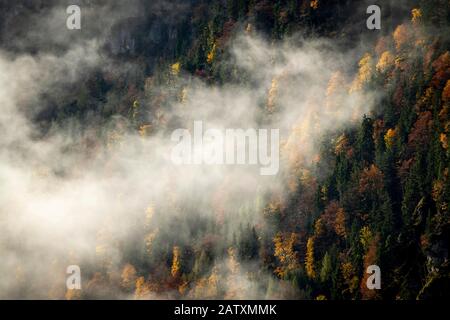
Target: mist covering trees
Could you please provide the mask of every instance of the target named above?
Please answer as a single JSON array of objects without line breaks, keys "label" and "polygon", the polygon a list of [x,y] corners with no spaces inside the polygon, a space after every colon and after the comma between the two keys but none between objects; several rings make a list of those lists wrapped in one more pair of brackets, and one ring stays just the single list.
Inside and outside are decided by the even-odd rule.
[{"label": "mist covering trees", "polygon": [[[331,77],[326,95],[330,112],[340,103],[339,97],[367,89],[382,93],[382,98],[368,114],[353,120],[353,126],[337,133],[311,138],[320,141],[321,149],[313,166],[300,164],[294,171],[281,173],[286,182],[286,191],[283,196],[259,194],[253,202],[238,205],[232,216],[223,210],[223,204],[228,199],[219,192],[210,198],[214,219],[196,213],[195,208],[178,208],[168,195],[165,206],[148,205],[128,243],[117,243],[107,227],[98,231],[95,258],[82,268],[89,281],[80,295],[70,292],[54,293],[57,298],[207,298],[394,299],[425,299],[449,296],[449,279],[448,250],[450,185],[448,140],[450,132],[450,4],[445,0],[404,2],[405,21],[389,21],[379,34],[369,34],[367,51],[356,59],[354,75],[342,74],[339,70]],[[272,42],[302,31],[308,37],[319,36],[342,40],[344,47],[356,37],[351,1],[293,0],[195,1],[173,31],[166,45],[155,55],[145,39],[146,23],[136,29],[137,46],[134,52],[124,52],[117,57],[118,61],[132,61],[142,68],[131,71],[126,79],[99,70],[75,88],[71,100],[58,109],[50,107],[35,119],[46,132],[56,123],[75,117],[81,119],[94,112],[103,126],[111,116],[120,115],[128,121],[104,133],[103,140],[113,149],[128,129],[144,137],[172,128],[164,109],[173,101],[183,104],[190,98],[189,85],[178,80],[181,74],[198,77],[210,84],[249,84],[245,73],[237,73],[232,65],[226,63],[228,44],[236,34],[250,34],[259,32]],[[271,80],[262,112],[275,115],[282,76]],[[382,290],[368,290],[366,267],[375,264],[382,269]],[[251,210],[262,218],[258,223],[246,220]],[[113,265],[114,249],[123,252],[120,263]],[[106,97],[118,97],[114,107],[104,105]],[[168,211],[181,213],[174,218],[165,218]],[[230,232],[238,220],[239,227]],[[324,174],[321,167],[330,168]]]}]

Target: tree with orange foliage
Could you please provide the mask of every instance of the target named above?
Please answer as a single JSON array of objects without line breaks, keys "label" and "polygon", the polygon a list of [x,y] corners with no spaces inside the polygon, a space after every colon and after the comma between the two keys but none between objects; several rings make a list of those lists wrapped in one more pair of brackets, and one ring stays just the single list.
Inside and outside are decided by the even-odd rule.
[{"label": "tree with orange foliage", "polygon": [[431,82],[434,87],[436,88],[440,88],[445,85],[446,85],[446,83],[450,77],[450,52],[446,50],[446,52],[437,58],[432,64],[433,69],[435,70],[435,74],[434,74]]},{"label": "tree with orange foliage", "polygon": [[346,219],[345,212],[343,208],[339,208],[336,214],[334,229],[337,235],[343,238],[347,237],[346,236]]},{"label": "tree with orange foliage", "polygon": [[445,133],[441,133],[439,137],[439,139],[443,148],[446,150],[448,149],[448,142],[447,135]]},{"label": "tree with orange foliage", "polygon": [[136,283],[137,274],[136,270],[134,266],[128,263],[124,266],[124,267],[122,271],[121,278],[121,287],[125,289],[127,291],[131,291],[133,290]]},{"label": "tree with orange foliage", "polygon": [[359,192],[362,193],[367,193],[365,192],[373,193],[377,191],[382,188],[383,188],[383,174],[379,168],[374,164],[372,164],[369,168],[365,168],[362,173],[359,182]]},{"label": "tree with orange foliage", "polygon": [[136,287],[135,292],[135,299],[139,300],[140,299],[148,299],[151,293],[150,288],[148,284],[143,276],[142,276],[138,278],[137,278],[135,286]]},{"label": "tree with orange foliage", "polygon": [[343,134],[337,138],[335,145],[335,149],[334,151],[336,155],[338,155],[342,153],[347,151],[349,147],[349,143],[348,139],[345,134]]},{"label": "tree with orange foliage", "polygon": [[447,103],[450,102],[450,80],[447,80],[447,81],[442,93],[442,100]]},{"label": "tree with orange foliage", "polygon": [[389,38],[385,36],[383,36],[379,38],[376,44],[374,49],[377,55],[380,56],[381,56],[381,54],[387,50],[388,46],[389,40],[388,41]]},{"label": "tree with orange foliage", "polygon": [[401,50],[406,46],[409,41],[410,35],[408,28],[405,24],[400,24],[402,25],[397,26],[393,34],[393,37],[397,51]]},{"label": "tree with orange foliage", "polygon": [[364,270],[360,285],[360,290],[363,300],[369,300],[377,298],[377,290],[370,290],[367,286],[367,280],[370,275],[366,271],[368,266],[372,265],[376,265],[377,261],[377,245],[379,238],[375,236],[368,245],[367,251],[364,257]]},{"label": "tree with orange foliage", "polygon": [[299,268],[298,258],[298,254],[295,250],[294,247],[298,239],[297,234],[293,233],[289,235],[283,235],[282,233],[278,233],[273,240],[275,248],[274,252],[274,256],[277,257],[281,265],[274,271],[279,277],[283,278],[293,271]]},{"label": "tree with orange foliage", "polygon": [[444,182],[440,180],[435,180],[433,183],[431,195],[432,195],[432,198],[435,202],[439,202],[438,201],[443,192],[444,188]]},{"label": "tree with orange foliage", "polygon": [[314,234],[316,238],[320,237],[321,233],[323,233],[323,231],[329,232],[335,230],[336,219],[338,211],[340,210],[339,203],[336,201],[331,201],[327,206],[324,211],[320,217],[316,222],[316,231],[320,231],[318,226],[320,220],[321,227],[322,231]]},{"label": "tree with orange foliage", "polygon": [[319,5],[319,0],[312,0],[310,3],[310,7],[314,10],[318,9]]},{"label": "tree with orange foliage", "polygon": [[68,300],[80,300],[81,298],[81,290],[73,289],[67,289],[65,296],[65,299]]},{"label": "tree with orange foliage", "polygon": [[414,148],[424,144],[428,143],[431,132],[432,122],[432,114],[429,110],[424,112],[420,113],[418,118],[415,123],[413,128],[410,133],[408,137],[408,146]]},{"label": "tree with orange foliage", "polygon": [[395,139],[397,135],[397,133],[396,129],[388,129],[384,137],[385,144],[388,149],[392,149],[392,148],[394,144]]},{"label": "tree with orange foliage", "polygon": [[212,47],[208,54],[207,55],[207,63],[210,64],[214,61],[216,55],[216,51],[217,47],[216,43],[213,43]]}]

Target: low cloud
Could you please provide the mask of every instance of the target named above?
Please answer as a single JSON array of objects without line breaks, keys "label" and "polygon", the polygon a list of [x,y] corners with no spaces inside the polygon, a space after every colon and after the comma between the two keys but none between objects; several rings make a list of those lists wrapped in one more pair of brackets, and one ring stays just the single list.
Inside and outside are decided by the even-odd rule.
[{"label": "low cloud", "polygon": [[[162,112],[168,124],[164,129],[143,138],[136,132],[121,128],[119,124],[127,121],[120,117],[106,134],[107,142],[94,134],[95,148],[85,145],[92,132],[81,130],[82,124],[74,120],[71,126],[56,126],[43,137],[39,133],[39,127],[33,121],[35,115],[46,108],[45,96],[63,97],[70,85],[81,81],[93,70],[126,72],[129,64],[117,65],[104,51],[105,33],[96,38],[90,33],[81,40],[74,34],[67,41],[59,29],[41,25],[39,16],[32,16],[38,27],[16,45],[22,48],[38,48],[33,54],[0,50],[0,103],[2,110],[0,117],[0,229],[0,254],[2,258],[0,282],[0,297],[47,297],[54,286],[64,289],[65,269],[69,264],[89,265],[89,269],[101,269],[105,260],[110,270],[119,270],[128,259],[126,248],[135,246],[139,233],[160,231],[176,245],[188,243],[197,226],[185,216],[190,215],[217,222],[227,216],[238,217],[229,230],[220,232],[226,242],[241,224],[257,225],[262,219],[262,207],[254,206],[259,196],[274,192],[283,193],[287,187],[283,177],[286,172],[299,165],[306,167],[313,165],[322,135],[353,125],[353,121],[371,110],[371,105],[377,98],[376,94],[357,90],[350,94],[355,57],[362,55],[359,51],[341,53],[330,40],[305,40],[297,37],[272,44],[255,35],[238,35],[226,50],[230,52],[229,66],[236,72],[248,76],[246,84],[212,85],[182,72],[160,90],[168,93],[174,88],[182,90],[186,96],[184,100],[176,99]],[[261,177],[257,166],[196,165],[174,165],[169,157],[173,146],[169,135],[174,128],[186,128],[191,130],[195,120],[201,120],[209,127],[221,130],[228,128],[276,128],[281,132],[281,169],[277,176]],[[255,279],[248,279],[244,270],[235,280],[249,292],[253,290],[255,297],[262,297]],[[103,16],[110,14],[112,6],[94,7],[84,19],[95,20],[94,13]],[[56,35],[50,39],[54,44],[64,48],[63,52],[53,53],[45,49],[49,42],[42,35],[46,33]],[[155,108],[144,98],[139,101],[141,110],[149,110],[148,123],[154,121]],[[51,25],[60,25],[59,5],[46,13]],[[119,17],[113,17],[106,26],[111,26],[123,17],[122,11]],[[169,228],[172,219],[181,223],[174,229]],[[154,208],[154,216],[145,216],[149,207]],[[58,270],[59,277],[54,278],[50,270]],[[141,239],[137,252],[146,246]],[[104,104],[116,103],[110,96]],[[253,210],[241,209],[251,205]],[[117,292],[115,297],[124,297]]]}]

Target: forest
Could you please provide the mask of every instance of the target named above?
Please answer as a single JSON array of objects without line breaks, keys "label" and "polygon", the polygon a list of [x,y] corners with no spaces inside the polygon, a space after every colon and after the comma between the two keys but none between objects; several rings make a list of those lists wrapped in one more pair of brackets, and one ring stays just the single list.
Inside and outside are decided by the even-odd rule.
[{"label": "forest", "polygon": [[[67,1],[0,1],[0,103],[4,111],[0,118],[0,299],[274,299],[339,300],[423,300],[448,298],[450,274],[448,263],[450,182],[450,1],[444,0],[363,1],[339,0],[272,0],[99,1],[71,1],[81,7],[82,30],[65,29]],[[174,166],[170,161],[170,133],[179,128],[193,128],[194,121],[204,121],[215,128],[271,128],[280,129],[280,168],[277,176],[260,176],[258,166]],[[374,4],[381,8],[381,30],[366,29],[367,7]],[[67,269],[70,264],[81,267],[81,289],[66,289]],[[381,288],[373,291],[367,287],[367,266],[380,266]]]}]

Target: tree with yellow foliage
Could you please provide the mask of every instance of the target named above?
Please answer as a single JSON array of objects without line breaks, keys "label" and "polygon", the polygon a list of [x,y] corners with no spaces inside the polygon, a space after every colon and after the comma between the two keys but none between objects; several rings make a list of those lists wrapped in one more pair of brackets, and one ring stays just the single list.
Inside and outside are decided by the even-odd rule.
[{"label": "tree with yellow foliage", "polygon": [[217,299],[219,292],[219,281],[220,279],[219,274],[219,270],[217,266],[214,266],[211,273],[208,277],[204,277],[198,280],[195,286],[190,293],[189,296],[196,299]]},{"label": "tree with yellow foliage", "polygon": [[209,277],[208,276],[207,287],[207,297],[210,298],[217,298],[219,291],[219,283],[220,279],[219,270],[217,266],[215,266],[212,271]]},{"label": "tree with yellow foliage", "polygon": [[270,90],[269,88],[267,103],[267,109],[269,113],[273,112],[275,108],[275,100],[277,95],[278,89],[278,77],[274,77],[272,80]]},{"label": "tree with yellow foliage", "polygon": [[107,225],[103,225],[97,232],[96,237],[96,244],[95,249],[96,257],[101,265],[106,269],[110,268],[113,263],[112,254],[114,241],[113,240],[113,236]]},{"label": "tree with yellow foliage", "polygon": [[170,68],[171,72],[171,73],[173,76],[177,76],[180,72],[181,68],[181,63],[179,62],[175,62],[177,63],[172,64]]},{"label": "tree with yellow foliage", "polygon": [[322,218],[319,218],[315,221],[314,226],[314,234],[316,237],[320,237],[324,232],[325,230],[324,222]]},{"label": "tree with yellow foliage", "polygon": [[306,271],[309,278],[314,279],[316,276],[315,268],[314,247],[314,239],[315,238],[312,237],[308,238],[306,251],[305,264]]},{"label": "tree with yellow foliage", "polygon": [[413,24],[413,25],[417,25],[421,22],[422,14],[421,10],[417,8],[413,8],[411,12],[411,20]]},{"label": "tree with yellow foliage", "polygon": [[395,29],[393,36],[396,48],[399,51],[408,43],[410,35],[409,31],[406,25],[402,24]]},{"label": "tree with yellow foliage", "polygon": [[378,62],[376,66],[376,69],[377,71],[382,73],[387,71],[391,66],[393,66],[395,60],[393,56],[390,51],[387,50],[382,53]]},{"label": "tree with yellow foliage", "polygon": [[180,260],[181,252],[179,247],[178,246],[174,246],[173,251],[173,257],[172,262],[171,273],[172,277],[177,278],[180,274],[181,264]]},{"label": "tree with yellow foliage", "polygon": [[147,124],[145,124],[140,126],[138,132],[140,136],[141,137],[143,138],[147,136],[150,131],[150,130],[152,126],[153,125]]},{"label": "tree with yellow foliage", "polygon": [[388,129],[384,137],[385,144],[388,149],[392,149],[392,148],[394,144],[395,139],[397,135],[397,130],[395,129]]},{"label": "tree with yellow foliage", "polygon": [[145,235],[144,241],[145,243],[145,247],[147,255],[151,255],[153,248],[153,244],[158,234],[158,230],[153,231]]},{"label": "tree with yellow foliage", "polygon": [[81,298],[81,290],[73,289],[67,289],[65,296],[65,299],[68,300],[80,300]]},{"label": "tree with yellow foliage", "polygon": [[338,155],[347,150],[349,146],[349,142],[348,139],[344,133],[337,138],[334,151],[336,155]]},{"label": "tree with yellow foliage", "polygon": [[333,73],[328,82],[326,94],[327,97],[329,97],[340,91],[345,85],[345,80],[343,75],[341,71],[337,71]]},{"label": "tree with yellow foliage", "polygon": [[369,81],[373,73],[373,61],[372,56],[368,53],[366,53],[361,59],[359,62],[359,70],[357,75],[354,80],[350,89],[350,93],[361,90],[365,84]]},{"label": "tree with yellow foliage", "polygon": [[351,262],[345,262],[341,264],[341,273],[345,283],[347,287],[343,292],[344,294],[348,291],[351,295],[352,294],[357,290],[359,282],[359,279],[357,275],[356,271]]},{"label": "tree with yellow foliage", "polygon": [[342,99],[346,97],[345,96],[347,89],[347,84],[342,72],[337,71],[332,74],[329,80],[326,92],[326,110],[330,112],[337,111],[340,106],[344,103]]},{"label": "tree with yellow foliage", "polygon": [[216,55],[216,51],[217,47],[216,43],[213,43],[213,44],[210,51],[208,52],[207,57],[207,63],[211,65],[214,60]]},{"label": "tree with yellow foliage", "polygon": [[253,30],[253,25],[251,23],[247,23],[247,25],[245,29],[245,33],[248,35],[252,34]]},{"label": "tree with yellow foliage", "polygon": [[138,278],[137,278],[135,286],[136,287],[135,292],[135,299],[148,299],[150,296],[150,292],[151,294],[150,288],[148,284],[143,276],[142,276]]},{"label": "tree with yellow foliage", "polygon": [[121,287],[125,289],[127,291],[131,291],[133,290],[136,283],[137,274],[136,270],[134,266],[128,263],[124,266],[124,267],[122,271],[121,278]]},{"label": "tree with yellow foliage", "polygon": [[373,240],[373,236],[371,231],[369,227],[368,226],[364,226],[360,231],[360,241],[364,248],[367,249],[372,241]]},{"label": "tree with yellow foliage", "polygon": [[274,252],[274,256],[277,257],[280,262],[281,266],[276,269],[275,272],[279,277],[283,278],[293,271],[299,267],[298,260],[298,254],[295,250],[294,247],[298,239],[297,234],[293,233],[289,235],[284,235],[280,232],[275,236],[273,240],[275,248]]}]

